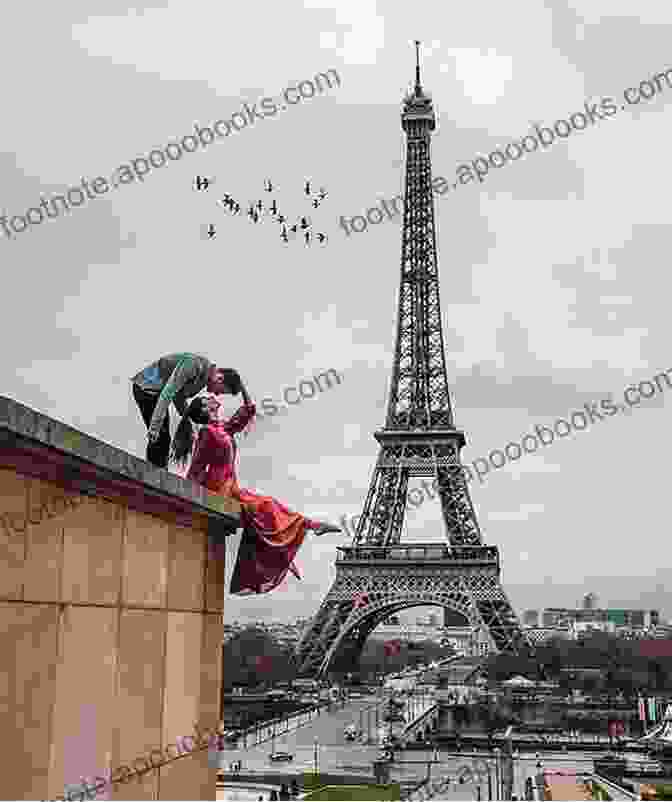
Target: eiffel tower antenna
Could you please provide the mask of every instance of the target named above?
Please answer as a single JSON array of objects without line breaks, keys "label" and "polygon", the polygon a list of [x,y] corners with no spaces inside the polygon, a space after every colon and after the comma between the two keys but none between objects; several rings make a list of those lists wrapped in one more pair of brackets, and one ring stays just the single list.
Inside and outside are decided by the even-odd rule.
[{"label": "eiffel tower antenna", "polygon": [[420,61],[419,50],[421,42],[419,40],[415,40],[416,54],[416,75],[415,92],[416,96],[420,95],[422,90],[420,80]]},{"label": "eiffel tower antenna", "polygon": [[[373,434],[381,447],[352,545],[338,548],[335,581],[296,647],[300,674],[322,674],[339,661],[355,663],[371,630],[391,615],[413,606],[438,605],[464,616],[486,651],[519,653],[529,646],[500,583],[500,561],[497,547],[484,544],[459,456],[467,438],[455,424],[447,376],[441,312],[430,151],[430,143],[436,120],[430,95],[420,85],[419,41],[415,41],[416,53],[415,89],[405,97],[400,123],[406,136],[406,168],[396,340],[384,427]],[[446,542],[402,543],[410,477],[432,477],[439,495]]]}]

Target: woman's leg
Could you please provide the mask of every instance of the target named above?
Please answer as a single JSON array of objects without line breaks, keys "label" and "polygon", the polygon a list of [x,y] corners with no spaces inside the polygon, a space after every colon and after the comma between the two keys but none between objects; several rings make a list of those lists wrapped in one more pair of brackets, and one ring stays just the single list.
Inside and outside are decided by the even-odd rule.
[{"label": "woman's leg", "polygon": [[268,532],[274,531],[279,532],[296,523],[297,520],[303,518],[305,530],[312,530],[317,536],[331,532],[341,532],[341,528],[332,524],[303,516],[298,513],[292,511],[281,502],[271,496],[261,496],[248,490],[239,489],[239,499],[251,516],[256,526]]},{"label": "woman's leg", "polygon": [[328,522],[324,522],[312,519],[305,519],[305,525],[306,529],[312,530],[316,536],[318,536],[329,533],[342,532],[341,528]]}]

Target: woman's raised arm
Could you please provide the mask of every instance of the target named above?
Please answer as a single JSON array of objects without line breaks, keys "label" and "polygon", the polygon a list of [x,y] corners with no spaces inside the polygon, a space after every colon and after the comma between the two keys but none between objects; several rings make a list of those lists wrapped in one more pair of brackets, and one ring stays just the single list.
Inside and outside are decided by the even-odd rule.
[{"label": "woman's raised arm", "polygon": [[254,406],[253,402],[252,402],[250,397],[244,384],[241,379],[240,389],[243,400],[244,406]]},{"label": "woman's raised arm", "polygon": [[226,429],[231,435],[242,431],[248,424],[256,414],[256,408],[241,380],[240,390],[243,400],[243,406],[226,422]]}]

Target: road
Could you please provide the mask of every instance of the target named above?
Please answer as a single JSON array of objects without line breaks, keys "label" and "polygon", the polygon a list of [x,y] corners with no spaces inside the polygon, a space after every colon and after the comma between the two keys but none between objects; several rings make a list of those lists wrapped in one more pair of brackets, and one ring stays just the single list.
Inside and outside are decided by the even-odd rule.
[{"label": "road", "polygon": [[[320,772],[339,773],[369,777],[373,774],[373,762],[381,755],[375,736],[377,727],[382,725],[381,713],[376,717],[375,710],[382,700],[374,695],[360,700],[351,700],[344,706],[338,705],[293,732],[276,736],[274,745],[271,740],[248,748],[228,748],[217,754],[212,764],[224,769],[240,759],[243,773],[254,774],[270,771],[290,775],[316,769]],[[493,754],[483,751],[458,754],[446,748],[435,753],[433,749],[396,752],[391,771],[391,781],[419,783],[429,772],[433,782],[442,781],[449,777],[452,782],[434,798],[450,800],[478,799],[477,782],[458,783],[457,778],[463,767],[468,766],[477,774],[481,766],[480,799],[488,800],[488,778],[482,760],[490,766],[491,784],[495,795],[497,773]],[[517,755],[514,764],[514,795],[524,800],[525,781],[529,776],[535,781],[538,760],[546,771],[592,772],[594,757],[604,757],[604,752],[587,750],[582,752],[543,752],[525,751]],[[352,723],[369,735],[369,743],[345,742],[344,727]],[[286,763],[271,763],[269,755],[273,749],[294,754],[294,760]]]},{"label": "road", "polygon": [[228,748],[218,753],[218,767],[227,769],[229,764],[238,760],[242,761],[242,770],[247,772],[274,771],[290,774],[315,770],[315,741],[317,740],[317,761],[318,771],[341,772],[366,775],[372,775],[372,761],[378,757],[380,750],[377,745],[368,745],[346,742],[343,733],[346,725],[363,723],[363,729],[374,736],[376,720],[374,711],[378,700],[374,696],[360,700],[350,701],[344,707],[338,706],[329,713],[325,712],[306,725],[292,732],[275,737],[275,751],[285,751],[294,754],[294,761],[287,763],[271,763],[268,757],[274,746],[271,741],[247,748]]},{"label": "road", "polygon": [[[241,759],[244,771],[251,773],[271,770],[292,775],[299,771],[312,771],[314,767],[314,739],[318,737],[318,771],[367,775],[372,775],[372,762],[379,754],[379,748],[344,742],[343,729],[347,724],[359,721],[359,713],[372,705],[370,699],[349,703],[346,708],[326,716],[322,716],[294,733],[276,739],[276,750],[293,752],[296,756],[291,763],[271,764],[268,758],[271,747],[270,742],[245,750],[229,749],[219,754],[221,768],[226,768],[230,762]],[[477,788],[480,784],[480,800],[489,799],[487,774],[483,762],[489,765],[493,799],[496,795],[497,775],[495,759],[492,754],[484,751],[456,755],[453,751],[428,749],[397,752],[391,770],[391,782],[418,783],[429,774],[431,782],[436,783],[450,779],[450,784],[442,788],[433,798],[443,800],[477,800],[479,796]],[[523,752],[514,759],[514,794],[520,801],[525,798],[525,783],[528,776],[536,783],[537,762],[541,763],[543,770],[581,773],[592,772],[594,757],[604,757],[604,752],[558,752]],[[458,778],[467,766],[481,781],[459,783]],[[414,794],[413,800],[427,797]]]}]

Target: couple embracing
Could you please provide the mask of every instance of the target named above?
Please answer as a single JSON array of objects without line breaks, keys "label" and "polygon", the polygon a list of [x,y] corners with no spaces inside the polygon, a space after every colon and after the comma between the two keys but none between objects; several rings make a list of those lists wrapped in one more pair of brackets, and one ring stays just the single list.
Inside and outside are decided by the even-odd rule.
[{"label": "couple embracing", "polygon": [[[279,586],[289,571],[301,579],[293,561],[309,529],[316,535],[342,531],[339,527],[293,512],[273,497],[256,494],[239,486],[236,475],[237,435],[249,429],[256,415],[256,409],[238,372],[229,368],[220,368],[205,357],[188,352],[162,357],[131,378],[133,394],[147,428],[147,460],[159,468],[167,468],[170,461],[184,468],[190,462],[187,477],[212,492],[234,498],[240,502],[243,533],[230,591],[238,595],[266,593]],[[222,395],[241,396],[242,405],[231,418],[221,416],[221,404],[217,397]],[[182,419],[171,442],[168,410],[172,402]],[[197,395],[207,389],[208,397]]]}]

